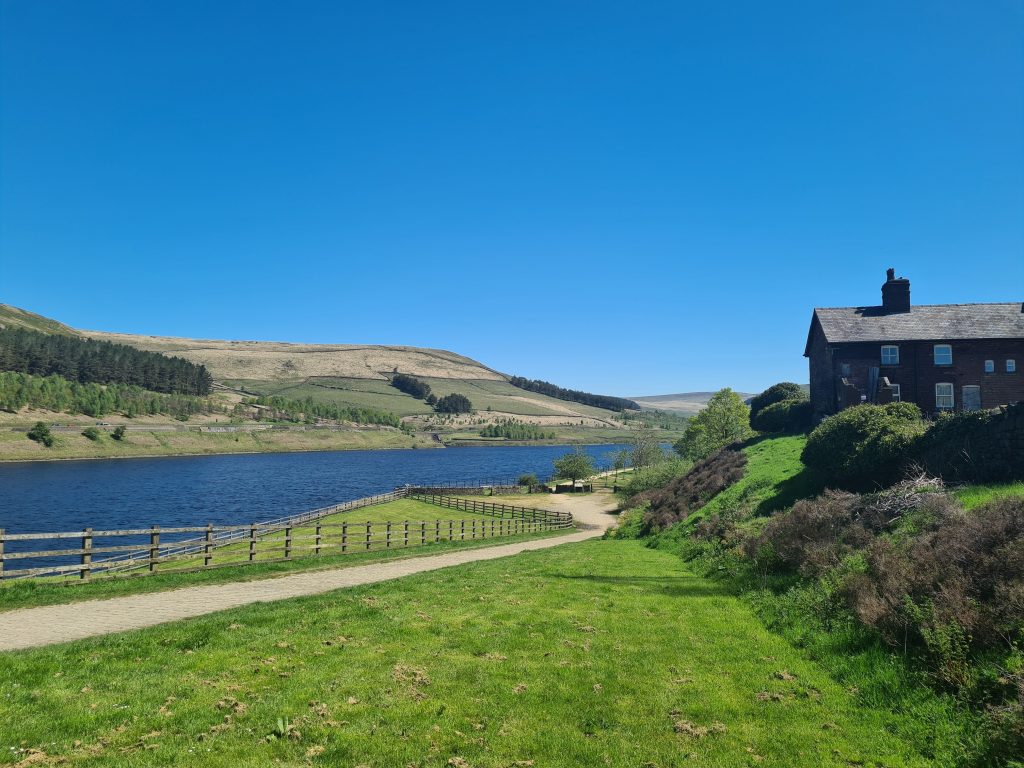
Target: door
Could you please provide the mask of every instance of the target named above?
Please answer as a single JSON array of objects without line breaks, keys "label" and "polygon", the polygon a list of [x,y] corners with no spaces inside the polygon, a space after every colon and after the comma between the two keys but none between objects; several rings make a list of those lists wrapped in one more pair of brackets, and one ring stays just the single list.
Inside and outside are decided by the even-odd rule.
[{"label": "door", "polygon": [[962,391],[962,403],[964,411],[976,411],[981,409],[981,395],[980,386],[972,385],[974,386],[963,386]]}]

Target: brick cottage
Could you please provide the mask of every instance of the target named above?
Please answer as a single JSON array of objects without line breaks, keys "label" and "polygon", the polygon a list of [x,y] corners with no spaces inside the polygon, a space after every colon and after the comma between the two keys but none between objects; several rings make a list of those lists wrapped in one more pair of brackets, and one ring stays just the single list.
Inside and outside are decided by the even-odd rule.
[{"label": "brick cottage", "polygon": [[804,355],[809,358],[810,396],[816,420],[854,404],[904,401],[916,403],[924,413],[987,409],[1024,400],[1024,375],[1018,368],[1024,361],[1024,306],[1021,302],[980,304],[910,305],[910,282],[889,269],[882,290],[882,306],[814,309]]}]

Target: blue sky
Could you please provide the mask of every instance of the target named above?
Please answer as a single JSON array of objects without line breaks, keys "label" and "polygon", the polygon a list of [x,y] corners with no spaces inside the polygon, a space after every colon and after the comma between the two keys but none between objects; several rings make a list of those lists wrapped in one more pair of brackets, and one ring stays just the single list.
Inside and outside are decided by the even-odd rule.
[{"label": "blue sky", "polygon": [[504,371],[609,394],[635,395],[732,387],[753,392],[781,379],[807,381],[803,344],[812,306],[877,304],[886,266],[908,276],[916,303],[1024,300],[1024,2],[975,2],[353,3],[341,2],[104,2],[0,0],[0,299],[84,328],[200,337],[420,345],[453,349]]}]

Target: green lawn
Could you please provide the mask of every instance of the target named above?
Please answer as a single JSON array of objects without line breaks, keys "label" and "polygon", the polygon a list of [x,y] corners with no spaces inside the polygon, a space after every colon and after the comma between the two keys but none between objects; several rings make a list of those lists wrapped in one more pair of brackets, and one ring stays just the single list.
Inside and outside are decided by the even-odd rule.
[{"label": "green lawn", "polygon": [[[88,584],[72,579],[33,579],[0,581],[0,612],[26,607],[165,590],[187,586],[263,578],[295,571],[333,567],[348,567],[387,558],[435,554],[451,549],[506,543],[553,535],[563,535],[566,531],[528,533],[490,538],[491,522],[498,523],[495,517],[441,507],[409,499],[397,501],[322,518],[322,555],[316,556],[306,547],[312,543],[308,537],[316,533],[313,524],[293,529],[294,546],[293,561],[271,562],[282,557],[284,532],[269,534],[259,542],[256,563],[248,564],[248,542],[222,546],[214,551],[213,563],[219,567],[179,573],[147,574],[140,570],[131,575],[96,575]],[[441,528],[441,542],[433,542],[435,529],[431,521],[467,521],[464,541],[461,525],[452,527],[453,541],[449,542],[447,525]],[[404,546],[404,521],[426,522],[427,544],[421,545],[419,525],[410,525],[410,547]],[[341,524],[344,520],[349,523],[347,553],[341,554]],[[202,555],[164,568],[201,566]],[[365,551],[365,525],[372,521],[372,550]],[[392,524],[392,547],[386,548],[387,526],[389,520]],[[478,533],[473,537],[471,524],[476,521]]]},{"label": "green lawn", "polygon": [[892,734],[902,716],[875,711],[780,638],[769,633],[742,603],[719,586],[689,574],[678,557],[631,542],[594,541],[281,603],[260,604],[152,629],[3,656],[0,666],[0,763],[47,764],[39,752],[78,766],[246,766],[287,765],[460,767],[551,766],[767,766],[932,765]]}]

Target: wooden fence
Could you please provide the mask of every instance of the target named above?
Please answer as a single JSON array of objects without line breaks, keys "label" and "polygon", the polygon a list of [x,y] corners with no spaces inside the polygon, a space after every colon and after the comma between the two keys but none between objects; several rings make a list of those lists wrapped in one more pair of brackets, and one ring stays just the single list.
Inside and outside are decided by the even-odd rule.
[{"label": "wooden fence", "polygon": [[[414,546],[443,541],[464,541],[565,529],[574,526],[571,514],[436,495],[412,495],[402,490],[324,508],[281,520],[249,525],[204,526],[105,530],[7,534],[0,528],[0,579],[55,577],[89,580],[92,576],[134,573],[181,572],[208,568],[290,560],[296,557],[341,554]],[[332,521],[324,518],[404,497],[414,498],[433,505],[477,514],[491,519],[471,519],[391,522],[383,521]],[[56,542],[56,547],[74,541],[74,547],[4,551],[7,543]],[[27,568],[10,567],[24,560],[36,561],[43,559],[61,559],[66,562]],[[185,539],[168,542],[167,536],[189,536]]]}]

